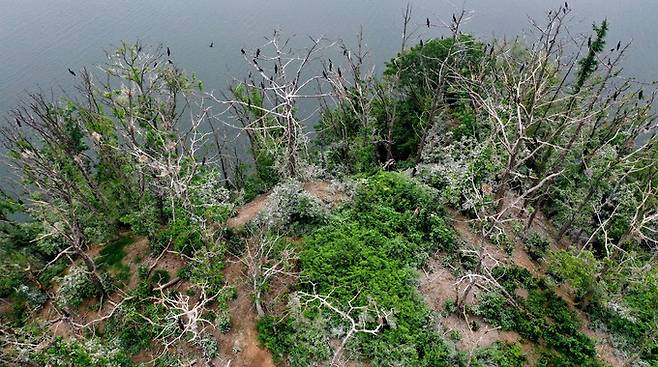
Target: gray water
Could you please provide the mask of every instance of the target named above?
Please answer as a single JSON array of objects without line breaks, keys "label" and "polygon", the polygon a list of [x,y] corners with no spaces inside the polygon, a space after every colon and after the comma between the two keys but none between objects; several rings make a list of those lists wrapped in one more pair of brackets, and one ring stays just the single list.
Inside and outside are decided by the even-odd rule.
[{"label": "gray water", "polygon": [[[296,34],[301,39],[307,35],[352,41],[361,28],[372,56],[370,62],[380,66],[400,48],[401,18],[406,1],[396,0],[123,0],[104,1],[83,0],[0,0],[0,116],[5,116],[26,91],[69,89],[74,82],[66,70],[97,65],[104,61],[104,50],[111,49],[123,40],[138,41],[154,45],[162,43],[170,47],[177,64],[190,72],[194,71],[204,81],[207,89],[219,90],[225,88],[235,76],[244,76],[245,69],[239,48],[255,48],[265,43],[265,37],[277,28],[288,34]],[[658,0],[571,0],[572,18],[570,27],[574,33],[588,31],[593,23],[607,17],[610,23],[609,44],[633,40],[634,45],[628,54],[625,64],[627,75],[649,81],[658,80]],[[439,29],[428,30],[423,26],[426,16],[438,23],[438,19],[449,20],[452,14],[462,8],[473,11],[473,18],[465,25],[464,30],[485,38],[519,35],[529,28],[528,18],[542,19],[549,8],[559,6],[563,1],[531,0],[471,0],[463,2],[439,0],[413,0],[414,22],[419,28],[419,36],[425,39],[442,34]],[[0,176],[7,171],[0,166]],[[213,49],[207,46],[214,41]]]}]

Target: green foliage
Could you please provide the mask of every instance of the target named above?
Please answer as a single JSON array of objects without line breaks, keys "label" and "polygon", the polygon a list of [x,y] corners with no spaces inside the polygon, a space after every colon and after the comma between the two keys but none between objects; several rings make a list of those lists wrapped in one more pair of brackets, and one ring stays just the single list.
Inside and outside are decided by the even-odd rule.
[{"label": "green foliage", "polygon": [[543,258],[545,253],[549,246],[549,241],[540,234],[536,232],[531,232],[528,236],[526,240],[526,249],[529,255],[533,260],[538,261]]},{"label": "green foliage", "polygon": [[169,272],[163,269],[156,269],[152,272],[149,282],[154,286],[165,284],[170,280],[170,276]]},{"label": "green foliage", "polygon": [[128,357],[124,353],[117,349],[103,344],[98,340],[94,338],[87,338],[83,341],[67,340],[57,336],[47,347],[36,352],[31,358],[34,362],[44,366],[65,366],[88,367],[104,367],[108,366],[125,367],[135,366]]},{"label": "green foliage", "polygon": [[[441,212],[433,193],[400,174],[381,172],[366,180],[357,191],[352,207],[347,208],[328,224],[307,237],[300,258],[303,279],[309,282],[301,288],[321,294],[330,294],[336,304],[369,305],[376,304],[379,309],[393,309],[394,314],[389,321],[392,326],[383,330],[377,335],[356,335],[348,348],[354,358],[370,360],[373,366],[397,364],[415,366],[433,366],[450,365],[451,355],[441,336],[431,329],[431,315],[413,285],[417,276],[415,268],[421,265],[431,251],[443,246],[449,246],[452,236],[444,221],[436,218]],[[326,340],[329,330],[325,323],[341,325],[342,321],[318,306],[310,309],[304,316],[282,321],[282,326],[271,319],[263,320],[260,328],[264,344],[281,358],[285,355],[303,365],[311,360],[326,358]],[[301,337],[309,342],[300,347],[296,344]],[[296,335],[312,331],[313,337]],[[314,284],[313,289],[307,289],[310,283]],[[312,330],[307,325],[314,325]]]},{"label": "green foliage", "polygon": [[502,342],[497,342],[492,345],[476,352],[475,361],[472,361],[471,366],[476,367],[494,366],[499,367],[522,367],[527,365],[527,360],[523,354],[520,344],[510,344]]},{"label": "green foliage", "polygon": [[567,281],[576,291],[578,298],[585,299],[589,302],[593,299],[595,300],[602,296],[598,281],[598,273],[601,266],[590,251],[582,251],[578,254],[573,253],[565,250],[558,250],[549,252],[548,259],[549,273],[559,280]]},{"label": "green foliage", "polygon": [[574,93],[577,93],[583,86],[585,82],[595,71],[597,64],[597,55],[604,51],[605,43],[605,39],[607,34],[608,28],[607,20],[603,20],[599,27],[595,24],[593,25],[593,29],[596,34],[593,41],[590,37],[588,46],[589,50],[587,56],[579,61],[579,65],[580,67],[577,74],[577,78],[574,84]]},{"label": "green foliage", "polygon": [[330,357],[329,340],[325,332],[326,320],[318,316],[311,320],[299,314],[297,318],[287,317],[279,321],[271,316],[266,316],[258,320],[257,324],[258,338],[261,344],[270,350],[276,363],[281,363],[285,360],[293,367],[319,366]]},{"label": "green foliage", "polygon": [[276,186],[272,191],[265,206],[258,214],[254,221],[256,228],[262,227],[267,228],[291,235],[299,235],[311,230],[326,222],[329,216],[328,210],[323,206],[319,200],[315,198],[305,191],[301,183],[294,181],[287,181]]},{"label": "green foliage", "polygon": [[193,254],[195,250],[200,249],[204,243],[200,226],[192,221],[192,219],[181,210],[177,214],[175,218],[163,229],[156,235],[156,240],[151,243],[152,251],[156,253],[162,251],[168,244],[172,244],[174,250],[189,255]]},{"label": "green foliage", "polygon": [[504,329],[517,331],[524,337],[544,346],[541,357],[540,366],[601,366],[597,358],[594,341],[580,331],[581,322],[577,314],[570,310],[564,301],[551,290],[547,288],[543,281],[531,281],[521,272],[514,270],[498,269],[495,273],[499,275],[504,274],[499,280],[511,295],[515,293],[509,291],[524,286],[528,289],[528,298],[514,297],[518,307],[513,306],[507,298],[498,292],[489,292],[481,295],[477,304],[472,311],[475,315],[483,317],[487,322]]},{"label": "green foliage", "polygon": [[94,297],[100,294],[101,291],[96,283],[92,279],[85,269],[79,266],[75,266],[70,268],[67,274],[61,279],[60,286],[57,293],[56,300],[59,307],[64,308],[78,308],[84,300]]}]

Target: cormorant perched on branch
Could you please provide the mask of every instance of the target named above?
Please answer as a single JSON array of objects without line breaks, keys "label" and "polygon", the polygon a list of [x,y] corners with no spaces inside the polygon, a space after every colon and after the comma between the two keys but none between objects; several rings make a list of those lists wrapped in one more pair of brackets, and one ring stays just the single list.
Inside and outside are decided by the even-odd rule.
[{"label": "cormorant perched on branch", "polygon": [[261,50],[260,52],[260,48],[259,47],[256,51],[256,57],[259,57]]},{"label": "cormorant perched on branch", "polygon": [[242,47],[241,50],[240,50],[243,55],[247,54],[246,53],[246,52]]},{"label": "cormorant perched on branch", "polygon": [[421,38],[419,43],[420,47],[423,47],[424,45],[424,43],[422,39]]},{"label": "cormorant perched on branch", "polygon": [[426,18],[426,24],[429,29],[431,25],[430,19],[428,18]]},{"label": "cormorant perched on branch", "polygon": [[329,71],[332,71],[333,67],[333,64],[331,59],[329,59]]},{"label": "cormorant perched on branch", "polygon": [[338,67],[337,70],[338,76],[342,78],[342,73],[340,67]]},{"label": "cormorant perched on branch", "polygon": [[72,69],[68,68],[68,71],[71,75],[76,76],[77,76],[76,74]]},{"label": "cormorant perched on branch", "polygon": [[214,45],[214,42],[211,42],[209,46],[211,49]]},{"label": "cormorant perched on branch", "polygon": [[170,49],[171,48],[167,47],[167,56],[170,57],[171,53]]}]

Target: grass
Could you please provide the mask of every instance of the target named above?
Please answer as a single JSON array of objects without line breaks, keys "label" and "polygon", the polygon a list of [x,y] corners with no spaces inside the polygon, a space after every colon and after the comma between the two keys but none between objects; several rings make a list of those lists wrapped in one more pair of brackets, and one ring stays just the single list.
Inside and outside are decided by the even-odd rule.
[{"label": "grass", "polygon": [[128,245],[133,243],[134,239],[130,236],[126,236],[104,246],[95,260],[96,264],[101,268],[111,272],[118,280],[124,283],[129,279],[130,274],[129,267],[121,262],[127,254],[124,249]]}]

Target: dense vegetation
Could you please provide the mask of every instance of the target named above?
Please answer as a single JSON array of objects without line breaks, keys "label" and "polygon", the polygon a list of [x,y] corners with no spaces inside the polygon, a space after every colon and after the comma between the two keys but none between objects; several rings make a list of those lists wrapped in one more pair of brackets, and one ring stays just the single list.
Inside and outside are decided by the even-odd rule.
[{"label": "dense vegetation", "polygon": [[[595,24],[591,35],[562,34],[571,10],[565,6],[548,13],[532,42],[483,41],[460,31],[462,16],[453,16],[448,36],[404,47],[387,63],[382,76],[368,73],[365,49],[319,39],[302,51],[289,49],[279,33],[257,51],[241,51],[254,70],[221,98],[175,64],[170,50],[127,43],[109,54],[100,74],[80,71],[77,99],[32,94],[15,110],[1,135],[24,192],[0,197],[0,349],[0,363],[10,366],[132,366],[229,365],[234,360],[252,364],[244,338],[251,334],[234,326],[256,328],[257,340],[280,366],[360,365],[377,366],[649,366],[658,365],[658,269],[658,145],[653,92],[621,76],[620,64],[627,46],[607,42],[608,23]],[[244,155],[227,139],[226,125],[243,131],[249,144]],[[486,333],[511,337],[480,344]],[[311,141],[306,128],[314,120],[317,136]],[[441,294],[423,293],[443,284]]]}]

